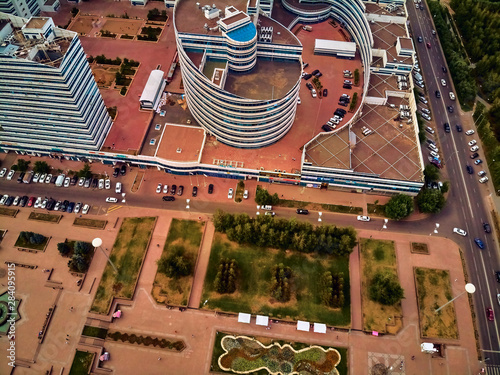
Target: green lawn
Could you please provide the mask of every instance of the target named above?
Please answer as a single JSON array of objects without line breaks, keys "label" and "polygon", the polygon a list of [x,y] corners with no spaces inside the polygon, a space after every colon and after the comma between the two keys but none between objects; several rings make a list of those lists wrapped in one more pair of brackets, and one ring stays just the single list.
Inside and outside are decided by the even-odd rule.
[{"label": "green lawn", "polygon": [[89,373],[94,355],[94,353],[85,352],[77,350],[71,367],[69,373],[71,375],[85,375],[89,374]]},{"label": "green lawn", "polygon": [[[276,250],[235,244],[228,241],[224,235],[216,233],[214,238],[203,292],[202,301],[208,300],[204,308],[236,312],[258,313],[279,318],[295,320],[301,319],[313,322],[321,322],[336,326],[350,326],[350,302],[349,269],[348,258],[302,254],[297,252],[287,252]],[[345,303],[343,309],[331,309],[321,304],[319,283],[322,275],[327,271],[334,273],[344,272],[344,289]],[[286,303],[271,302],[270,294],[270,267],[280,263],[292,268],[292,299]],[[217,273],[219,262],[222,257],[237,260],[239,271],[237,290],[234,294],[220,295],[213,290],[213,282]]]},{"label": "green lawn", "polygon": [[38,244],[33,244],[30,242],[25,240],[19,236],[14,245],[14,247],[17,247],[31,249],[35,250],[42,251],[44,250],[50,238],[49,237],[45,237],[45,239],[42,243]]},{"label": "green lawn", "polygon": [[85,325],[83,330],[82,335],[86,336],[99,338],[104,339],[106,338],[108,330],[103,328],[96,327],[90,326]]},{"label": "green lawn", "polygon": [[160,272],[156,273],[153,285],[152,294],[157,302],[175,305],[187,305],[191,289],[194,273],[194,267],[197,258],[203,232],[205,222],[189,220],[173,219],[170,225],[169,232],[163,249],[162,256],[168,257],[172,249],[181,246],[184,248],[186,256],[190,258],[193,266],[191,273],[187,276],[176,279],[171,278]]},{"label": "green lawn", "polygon": [[111,265],[107,262],[90,311],[101,313],[107,313],[113,297],[124,298],[132,298],[139,271],[153,230],[156,222],[156,217],[142,217],[138,218],[124,218],[110,255],[110,259],[118,269],[118,273],[115,272]]},{"label": "green lawn", "polygon": [[44,213],[36,212],[31,212],[28,219],[31,220],[45,221],[54,223],[58,223],[61,219],[63,215],[57,215]]}]

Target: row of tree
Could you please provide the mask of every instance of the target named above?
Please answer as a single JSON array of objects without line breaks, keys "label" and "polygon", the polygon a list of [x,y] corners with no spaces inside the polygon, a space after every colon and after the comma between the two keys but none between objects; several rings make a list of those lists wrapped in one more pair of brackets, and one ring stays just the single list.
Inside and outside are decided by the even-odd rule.
[{"label": "row of tree", "polygon": [[290,267],[285,266],[281,263],[273,267],[271,271],[271,296],[280,302],[286,302],[290,300],[291,296],[291,288],[290,284],[292,275],[292,271]]},{"label": "row of tree", "polygon": [[238,269],[237,263],[235,259],[230,259],[224,258],[220,261],[217,274],[214,281],[214,288],[218,293],[223,294],[227,293],[228,294],[233,293],[236,289],[236,283],[237,279]]},{"label": "row of tree", "polygon": [[20,238],[25,242],[29,242],[30,244],[37,245],[42,244],[46,239],[46,237],[40,234],[28,231],[24,231],[20,232]]},{"label": "row of tree", "polygon": [[344,304],[344,295],[343,291],[344,285],[344,280],[343,273],[333,274],[329,271],[324,273],[321,279],[321,300],[323,304],[329,307],[336,308],[342,308]]},{"label": "row of tree", "polygon": [[253,219],[246,214],[232,214],[217,210],[212,218],[216,230],[226,234],[229,240],[237,242],[272,248],[298,250],[299,252],[329,254],[340,256],[346,256],[350,254],[356,244],[356,230],[351,227],[338,227],[331,225],[314,226],[307,222],[300,222],[295,219],[277,219],[263,215]]},{"label": "row of tree", "polygon": [[256,194],[255,198],[255,202],[260,205],[277,205],[279,202],[279,197],[277,193],[276,193],[272,195],[265,189],[259,186],[257,186]]}]

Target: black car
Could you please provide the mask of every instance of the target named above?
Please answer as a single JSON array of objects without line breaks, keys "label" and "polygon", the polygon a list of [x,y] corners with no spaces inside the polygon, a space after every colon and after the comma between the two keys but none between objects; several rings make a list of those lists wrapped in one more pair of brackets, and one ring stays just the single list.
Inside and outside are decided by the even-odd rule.
[{"label": "black car", "polygon": [[327,97],[328,93],[328,91],[325,87],[325,89],[323,89],[323,97]]},{"label": "black car", "polygon": [[321,74],[323,73],[319,72],[315,74],[315,77],[319,78],[323,75]]},{"label": "black car", "polygon": [[453,106],[448,106],[447,108],[450,113],[453,113],[454,109]]},{"label": "black car", "polygon": [[24,175],[25,177],[25,172],[24,172],[20,173],[20,174],[17,180],[18,183],[22,183],[23,181]]},{"label": "black car", "polygon": [[54,199],[50,198],[46,205],[46,209],[49,210],[53,210],[54,206],[55,206],[56,202]]},{"label": "black car", "polygon": [[444,66],[442,66],[442,71],[445,73],[447,73],[447,68]]},{"label": "black car", "polygon": [[65,212],[70,202],[68,200],[64,200],[60,207],[59,211]]},{"label": "black car", "polygon": [[457,132],[462,132],[462,126],[459,124],[457,124],[456,127]]},{"label": "black car", "polygon": [[298,214],[308,215],[308,213],[309,213],[307,209],[297,209],[296,212]]},{"label": "black car", "polygon": [[318,69],[317,69],[315,70],[310,74],[315,75],[320,72],[319,71]]},{"label": "black car", "polygon": [[474,159],[478,157],[480,155],[476,152],[474,153],[469,157],[472,159]]},{"label": "black car", "polygon": [[310,73],[306,74],[303,76],[304,81],[305,80],[307,80],[311,78],[312,76],[312,74],[308,74]]},{"label": "black car", "polygon": [[58,176],[56,175],[52,176],[52,177],[50,181],[51,184],[55,184],[56,181]]},{"label": "black car", "polygon": [[496,271],[495,274],[496,274],[496,278],[497,282],[499,282],[500,284],[500,271]]},{"label": "black car", "polygon": [[171,186],[170,191],[171,195],[175,195],[177,188],[177,187],[175,184]]},{"label": "black car", "polygon": [[326,132],[329,132],[333,130],[329,125],[325,124],[323,125],[322,126],[322,130]]},{"label": "black car", "polygon": [[5,203],[5,206],[11,206],[15,198],[14,196],[9,196]]},{"label": "black car", "polygon": [[197,186],[194,186],[192,192],[192,196],[195,197],[197,196],[198,189]]},{"label": "black car", "polygon": [[20,200],[19,206],[20,205],[21,207],[25,207],[28,201],[29,197],[27,196],[23,196]]},{"label": "black car", "polygon": [[70,202],[67,207],[66,212],[71,213],[72,213],[75,206],[75,202]]},{"label": "black car", "polygon": [[306,87],[310,90],[314,89],[313,88],[313,87],[311,83],[306,83]]},{"label": "black car", "polygon": [[184,187],[181,185],[178,187],[177,195],[182,196]]},{"label": "black car", "polygon": [[420,44],[421,42],[422,44],[423,40],[422,36],[418,36],[418,37],[417,39]]},{"label": "black car", "polygon": [[163,196],[162,200],[165,201],[175,201],[175,197],[171,196]]},{"label": "black car", "polygon": [[127,169],[125,164],[121,166],[120,172],[123,177],[126,173],[126,169]]},{"label": "black car", "polygon": [[352,86],[347,84],[344,84],[343,87],[345,89],[352,89]]},{"label": "black car", "polygon": [[491,229],[490,225],[486,222],[483,222],[483,228],[486,234],[487,233],[491,233]]},{"label": "black car", "polygon": [[444,128],[444,129],[446,133],[450,133],[450,127],[449,123],[445,123],[443,124]]},{"label": "black car", "polygon": [[341,101],[340,102],[339,100],[338,105],[346,107],[348,106],[348,103]]},{"label": "black car", "polygon": [[114,168],[113,177],[116,177],[114,178],[118,177],[118,176],[120,172],[120,168],[119,167],[115,167],[117,168]]},{"label": "black car", "polygon": [[98,180],[97,178],[93,178],[92,181],[92,188],[97,188],[98,184]]},{"label": "black car", "polygon": [[435,94],[436,98],[441,98],[441,95],[439,91],[437,90],[436,89]]},{"label": "black car", "polygon": [[72,185],[76,185],[77,181],[78,183],[78,179],[77,175],[75,175],[71,178],[70,183]]},{"label": "black car", "polygon": [[336,111],[337,112],[339,112],[343,114],[344,115],[346,114],[346,110],[345,110],[341,108],[337,108]]},{"label": "black car", "polygon": [[469,174],[473,174],[474,173],[473,168],[471,165],[467,165],[466,167],[467,171]]},{"label": "black car", "polygon": [[211,194],[213,193],[213,188],[214,188],[213,184],[210,184],[208,188],[208,193]]}]

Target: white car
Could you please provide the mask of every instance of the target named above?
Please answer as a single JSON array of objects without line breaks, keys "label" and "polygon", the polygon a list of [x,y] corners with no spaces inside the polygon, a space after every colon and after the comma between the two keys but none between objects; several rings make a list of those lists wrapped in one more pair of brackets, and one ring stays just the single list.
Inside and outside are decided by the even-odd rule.
[{"label": "white car", "polygon": [[74,213],[77,214],[78,214],[81,208],[82,204],[83,203],[79,202],[77,203],[76,204],[74,209]]},{"label": "white car", "polygon": [[228,192],[228,199],[232,199],[233,197],[233,190],[231,187]]},{"label": "white car", "polygon": [[16,196],[12,204],[14,205],[12,206],[17,206],[19,203],[21,198],[20,196]]},{"label": "white car", "polygon": [[47,198],[45,198],[42,202],[40,208],[45,209],[47,205],[49,199]]},{"label": "white car", "polygon": [[456,99],[454,94],[455,93],[451,92],[450,91],[449,96],[451,100],[455,100]]},{"label": "white car", "polygon": [[81,177],[78,182],[78,186],[80,187],[84,186],[85,181],[85,177]]},{"label": "white car", "polygon": [[62,204],[62,201],[57,201],[54,208],[54,211],[59,211],[60,208]]},{"label": "white car", "polygon": [[106,200],[107,203],[114,203],[118,202],[118,199],[114,197],[107,197]]},{"label": "white car", "polygon": [[479,146],[476,145],[470,148],[471,153],[472,152],[476,152],[475,151],[479,150]]},{"label": "white car", "polygon": [[6,175],[7,171],[7,168],[3,168],[0,172],[0,178],[2,178]]},{"label": "white car", "polygon": [[466,236],[467,234],[467,232],[462,229],[458,228],[454,228],[453,231],[455,233],[462,236]]},{"label": "white car", "polygon": [[480,178],[479,181],[481,183],[485,183],[489,180],[488,177],[485,176],[485,177]]},{"label": "white car", "polygon": [[168,192],[168,184],[165,184],[163,187],[163,194],[167,194]]},{"label": "white car", "polygon": [[98,185],[98,189],[100,189],[100,190],[104,189],[104,179],[99,179]]},{"label": "white car", "polygon": [[70,185],[70,181],[71,181],[70,177],[66,177],[64,181],[63,187],[64,186],[66,188],[68,188]]},{"label": "white car", "polygon": [[32,181],[33,183],[37,183],[39,181],[40,175],[39,173],[36,173],[33,178]]},{"label": "white car", "polygon": [[35,202],[34,207],[34,208],[38,208],[41,207],[42,203],[42,198],[40,197],[38,197]]},{"label": "white car", "polygon": [[41,175],[38,181],[40,183],[45,183],[45,178],[47,177],[47,173],[46,175],[45,173]]},{"label": "white car", "polygon": [[465,134],[468,135],[472,135],[476,132],[475,131],[471,129],[471,130],[466,131]]},{"label": "white car", "polygon": [[161,193],[162,191],[162,185],[163,184],[159,183],[156,189],[156,193]]},{"label": "white car", "polygon": [[468,142],[468,145],[471,146],[475,145],[477,142],[476,140],[470,140],[472,141]]},{"label": "white car", "polygon": [[301,100],[300,97],[298,97],[297,104],[301,104]]},{"label": "white car", "polygon": [[0,200],[0,205],[4,205],[7,200],[9,197],[10,196],[6,194],[5,196],[4,194]]},{"label": "white car", "polygon": [[439,154],[438,153],[434,151],[430,151],[430,153],[429,151],[430,155],[436,158],[439,158]]},{"label": "white car", "polygon": [[427,114],[425,113],[421,113],[422,118],[423,118],[428,121],[431,121],[431,117]]},{"label": "white car", "polygon": [[48,174],[45,179],[45,183],[48,184],[50,183],[53,176],[52,174]]},{"label": "white car", "polygon": [[486,172],[483,170],[482,170],[478,172],[478,176],[481,177],[482,177],[486,176]]},{"label": "white car", "polygon": [[14,176],[15,172],[14,170],[10,170],[7,177],[7,180],[12,180],[13,176]]},{"label": "white car", "polygon": [[122,190],[122,186],[121,182],[117,182],[115,188],[115,193],[117,194],[121,194]]},{"label": "white car", "polygon": [[371,218],[367,216],[363,216],[359,215],[361,216],[357,216],[357,220],[359,221],[368,222],[372,219]]},{"label": "white car", "polygon": [[105,182],[105,189],[109,190],[110,188],[111,190],[111,183],[109,179],[106,179]]},{"label": "white car", "polygon": [[447,87],[445,86],[447,85],[445,80],[443,79],[441,79],[441,84],[443,87]]},{"label": "white car", "polygon": [[82,213],[83,214],[88,214],[90,207],[88,204],[86,204],[83,206]]},{"label": "white car", "polygon": [[431,111],[430,110],[426,108],[422,108],[421,110],[423,110],[421,111],[430,115],[431,113]]},{"label": "white car", "polygon": [[245,190],[243,195],[243,199],[248,199],[249,195],[249,194],[248,190]]}]

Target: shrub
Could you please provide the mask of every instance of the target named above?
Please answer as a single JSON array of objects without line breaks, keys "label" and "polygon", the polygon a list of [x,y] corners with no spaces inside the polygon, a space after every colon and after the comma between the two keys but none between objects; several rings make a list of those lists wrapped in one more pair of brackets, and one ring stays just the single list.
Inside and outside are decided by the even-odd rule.
[{"label": "shrub", "polygon": [[401,194],[392,197],[385,207],[385,214],[390,218],[396,220],[400,220],[409,216],[414,210],[413,205],[413,198],[407,195]]},{"label": "shrub", "polygon": [[46,239],[46,237],[40,234],[36,233],[31,233],[32,235],[29,240],[30,243],[38,245],[43,243]]},{"label": "shrub", "polygon": [[70,251],[71,249],[69,245],[65,242],[60,242],[62,243],[58,243],[57,246],[58,250],[61,255],[67,255]]},{"label": "shrub", "polygon": [[233,293],[236,289],[236,283],[238,268],[236,261],[233,259],[230,260],[225,258],[220,260],[218,271],[214,281],[214,289],[219,293]]},{"label": "shrub", "polygon": [[121,88],[120,91],[120,95],[125,96],[125,95],[127,92],[127,86],[126,88],[125,86]]},{"label": "shrub", "polygon": [[292,276],[292,271],[290,267],[287,267],[282,264],[273,267],[271,271],[271,295],[277,300],[281,302],[286,302],[290,300],[291,296],[290,283],[290,279]]},{"label": "shrub", "polygon": [[93,248],[91,243],[87,242],[80,241],[76,241],[74,245],[74,250],[75,254],[77,254],[86,255],[90,253],[92,249]]},{"label": "shrub", "polygon": [[277,193],[271,196],[267,190],[262,188],[263,187],[258,186],[256,191],[255,202],[260,205],[274,205],[278,204],[279,200],[279,197]]},{"label": "shrub", "polygon": [[378,271],[375,275],[371,281],[369,288],[369,295],[372,300],[380,303],[384,305],[393,305],[399,302],[404,296],[404,291],[399,282],[396,275],[389,272],[382,272]]}]

